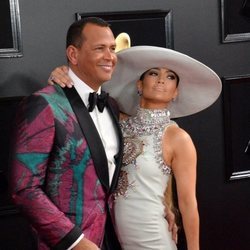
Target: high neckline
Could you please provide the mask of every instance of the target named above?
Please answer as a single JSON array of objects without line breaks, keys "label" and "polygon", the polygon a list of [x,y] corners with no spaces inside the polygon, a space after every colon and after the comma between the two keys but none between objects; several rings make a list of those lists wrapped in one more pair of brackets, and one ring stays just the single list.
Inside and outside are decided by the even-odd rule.
[{"label": "high neckline", "polygon": [[167,108],[159,109],[147,109],[139,107],[137,107],[137,110],[134,121],[137,123],[143,124],[146,125],[162,125],[170,122],[170,113],[168,109]]}]

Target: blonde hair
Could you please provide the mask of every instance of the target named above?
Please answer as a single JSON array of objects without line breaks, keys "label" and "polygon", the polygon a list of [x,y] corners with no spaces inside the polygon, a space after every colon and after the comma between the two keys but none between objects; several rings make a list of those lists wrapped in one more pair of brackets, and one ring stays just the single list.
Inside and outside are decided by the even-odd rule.
[{"label": "blonde hair", "polygon": [[164,194],[164,204],[170,208],[168,209],[171,209],[172,210],[174,206],[173,203],[173,195],[172,182],[172,178],[173,178],[171,174],[169,177],[169,178],[167,187]]},{"label": "blonde hair", "polygon": [[164,194],[164,205],[166,206],[173,212],[175,216],[175,220],[178,227],[181,227],[181,218],[180,213],[178,208],[178,204],[176,192],[175,179],[173,175],[170,175],[169,178],[167,187]]}]

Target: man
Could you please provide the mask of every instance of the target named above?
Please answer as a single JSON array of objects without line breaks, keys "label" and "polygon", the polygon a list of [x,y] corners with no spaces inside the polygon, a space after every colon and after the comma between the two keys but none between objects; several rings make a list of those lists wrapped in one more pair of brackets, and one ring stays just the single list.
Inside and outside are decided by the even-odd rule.
[{"label": "man", "polygon": [[14,202],[21,207],[22,211],[28,218],[37,234],[39,249],[54,249],[95,250],[100,248],[114,250],[120,249],[111,218],[112,202],[112,194],[117,183],[121,163],[122,147],[122,137],[118,122],[118,110],[111,98],[102,101],[102,107],[90,106],[89,101],[93,100],[96,104],[100,98],[94,95],[89,99],[89,93],[94,92],[101,94],[100,86],[111,77],[117,60],[115,52],[115,40],[111,30],[106,22],[99,18],[89,17],[73,23],[68,30],[66,51],[70,70],[69,75],[73,79],[75,88],[64,90],[57,86],[48,86],[25,99],[21,104],[16,125],[16,133],[14,144],[11,179],[11,191]]}]

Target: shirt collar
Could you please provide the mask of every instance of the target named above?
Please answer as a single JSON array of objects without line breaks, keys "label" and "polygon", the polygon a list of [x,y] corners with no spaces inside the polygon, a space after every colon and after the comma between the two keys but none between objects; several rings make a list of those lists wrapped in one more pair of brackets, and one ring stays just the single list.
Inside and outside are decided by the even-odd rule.
[{"label": "shirt collar", "polygon": [[[94,92],[95,92],[91,87],[84,82],[69,68],[68,74],[69,76],[72,80],[74,84],[74,86],[76,90],[80,96],[86,106],[88,105],[88,101],[89,93]],[[97,92],[99,95],[101,92],[101,87],[100,87]]]}]

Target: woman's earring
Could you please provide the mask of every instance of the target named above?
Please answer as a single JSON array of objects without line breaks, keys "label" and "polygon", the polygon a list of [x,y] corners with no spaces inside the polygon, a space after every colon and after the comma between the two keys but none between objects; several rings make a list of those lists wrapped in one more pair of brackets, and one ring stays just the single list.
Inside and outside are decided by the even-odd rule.
[{"label": "woman's earring", "polygon": [[142,96],[142,91],[141,90],[137,90],[137,94],[138,96]]},{"label": "woman's earring", "polygon": [[173,99],[172,97],[172,102],[175,102],[176,101],[176,97],[174,97]]}]

